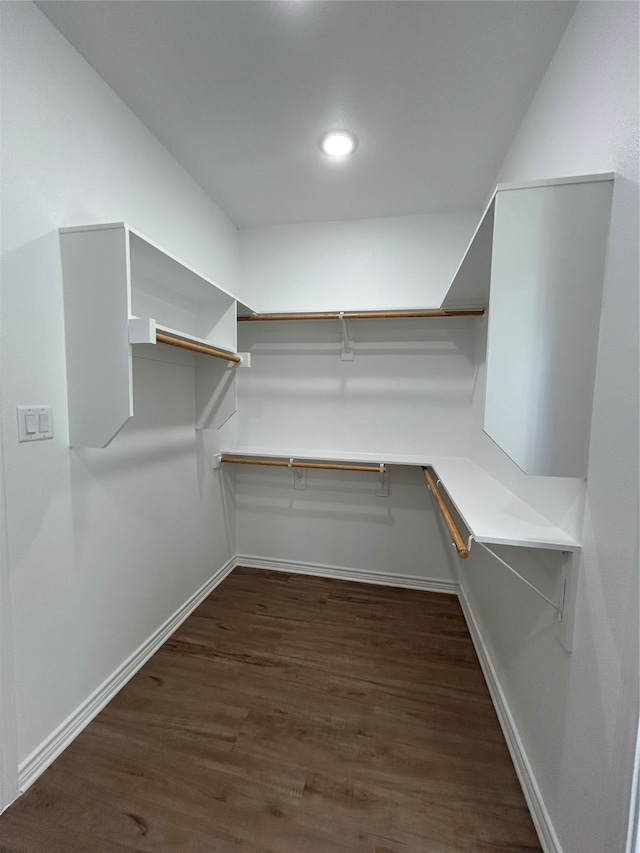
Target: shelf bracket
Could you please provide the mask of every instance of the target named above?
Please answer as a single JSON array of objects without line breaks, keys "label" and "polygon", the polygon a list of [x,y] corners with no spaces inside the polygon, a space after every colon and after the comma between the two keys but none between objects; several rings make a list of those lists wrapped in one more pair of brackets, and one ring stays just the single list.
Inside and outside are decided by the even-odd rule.
[{"label": "shelf bracket", "polygon": [[349,333],[348,320],[345,319],[343,310],[339,312],[339,317],[341,324],[342,335],[341,358],[342,361],[353,361],[354,359],[353,345],[349,338]]},{"label": "shelf bracket", "polygon": [[562,602],[561,606],[562,616],[556,627],[556,637],[567,652],[573,652],[574,641],[579,573],[580,551],[563,551],[563,562],[560,583]]},{"label": "shelf bracket", "polygon": [[378,476],[379,483],[376,492],[376,496],[381,497],[389,497],[389,470],[384,463],[380,463],[380,468]]},{"label": "shelf bracket", "polygon": [[307,472],[306,468],[300,467],[293,467],[294,459],[290,457],[288,467],[292,469],[294,478],[293,482],[295,490],[306,490],[307,484]]},{"label": "shelf bracket", "polygon": [[492,550],[488,546],[481,542],[476,542],[478,544],[524,583],[548,604],[553,608],[556,613],[557,621],[561,622],[563,618],[563,611],[564,597],[561,593],[561,605],[560,607],[545,595],[536,587],[515,569]]},{"label": "shelf bracket", "polygon": [[128,335],[130,344],[143,343],[147,343],[156,344],[156,320],[152,318],[148,318],[130,317],[128,321]]}]

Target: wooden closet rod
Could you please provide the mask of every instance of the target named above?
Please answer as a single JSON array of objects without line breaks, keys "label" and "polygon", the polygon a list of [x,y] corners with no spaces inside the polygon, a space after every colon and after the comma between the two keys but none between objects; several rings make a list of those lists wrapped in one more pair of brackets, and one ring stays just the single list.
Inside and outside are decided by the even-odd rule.
[{"label": "wooden closet rod", "polygon": [[469,555],[469,550],[450,512],[443,499],[436,482],[430,469],[426,467],[422,468],[435,500],[442,515],[459,557],[465,560]]},{"label": "wooden closet rod", "polygon": [[238,316],[238,322],[281,321],[295,320],[378,319],[411,318],[426,318],[472,316],[480,316],[484,315],[484,309],[459,309],[453,310],[433,309],[423,310],[389,311],[355,311],[333,312],[283,313],[258,314]]},{"label": "wooden closet rod", "polygon": [[216,348],[194,343],[189,341],[160,332],[156,332],[156,342],[164,343],[169,345],[178,347],[218,358],[224,359],[239,364],[242,360],[241,356],[223,351]]},{"label": "wooden closet rod", "polygon": [[309,462],[280,459],[265,459],[225,456],[220,457],[220,463],[248,464],[278,467],[303,468],[354,471],[373,473],[386,473],[386,465],[363,465],[347,464],[324,462]]}]

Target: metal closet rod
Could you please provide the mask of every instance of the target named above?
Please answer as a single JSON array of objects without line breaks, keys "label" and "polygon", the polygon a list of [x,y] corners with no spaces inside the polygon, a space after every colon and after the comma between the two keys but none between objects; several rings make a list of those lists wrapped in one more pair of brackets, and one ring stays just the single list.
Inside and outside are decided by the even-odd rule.
[{"label": "metal closet rod", "polygon": [[241,363],[242,359],[239,355],[223,351],[216,348],[184,340],[165,333],[156,332],[156,342],[163,343],[199,353],[226,360],[236,363]]},{"label": "metal closet rod", "polygon": [[377,466],[371,465],[360,465],[325,462],[315,462],[295,461],[292,457],[288,460],[284,459],[262,459],[247,457],[223,456],[220,457],[220,463],[245,464],[249,464],[276,467],[301,468],[356,471],[381,474],[386,472],[386,467],[383,463]]},{"label": "metal closet rod", "polygon": [[469,548],[465,542],[463,537],[458,528],[454,519],[444,501],[431,471],[427,466],[422,468],[430,489],[442,515],[459,557],[462,559],[467,559],[470,553]]},{"label": "metal closet rod", "polygon": [[397,311],[348,311],[292,313],[277,313],[242,315],[237,318],[239,322],[314,320],[390,319],[399,318],[425,318],[475,316],[481,316],[485,313],[483,308],[478,309],[457,309],[453,310],[433,309]]}]

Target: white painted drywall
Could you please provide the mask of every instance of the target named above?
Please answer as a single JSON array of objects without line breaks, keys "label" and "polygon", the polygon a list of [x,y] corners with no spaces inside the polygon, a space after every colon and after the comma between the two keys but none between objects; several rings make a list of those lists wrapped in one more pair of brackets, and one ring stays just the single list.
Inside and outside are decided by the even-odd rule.
[{"label": "white painted drywall", "polygon": [[[0,489],[0,811],[17,797],[19,791],[17,770],[18,766],[17,721],[16,715],[12,619],[12,608],[10,590],[7,538],[5,483],[3,449],[2,445],[3,423],[0,416]],[[0,334],[2,330],[2,316],[0,311]]]},{"label": "white painted drywall", "polygon": [[[123,220],[230,290],[237,288],[238,260],[236,230],[221,212],[48,21],[34,5],[25,3],[2,3],[3,148],[2,153],[2,310],[3,326],[2,353],[4,472],[7,544],[3,570],[3,608],[11,595],[17,702],[17,758],[21,763],[132,653],[235,553],[233,521],[220,486],[220,477],[205,462],[207,438],[193,432],[195,400],[193,356],[174,350],[134,358],[135,418],[105,451],[70,450],[67,445],[66,394],[61,270],[57,228],[85,223]],[[26,445],[17,443],[15,406],[33,403],[54,405],[55,439]],[[3,715],[3,726],[9,726],[11,715]]]},{"label": "white painted drywall", "polygon": [[[569,657],[555,640],[551,611],[486,555],[476,552],[462,569],[463,585],[512,715],[561,850],[565,853],[598,853],[625,850],[638,705],[638,29],[637,3],[580,3],[500,172],[500,182],[609,171],[617,171],[602,308],[582,543],[575,651]],[[571,510],[581,499],[569,480],[550,493],[540,478],[527,478],[477,429],[472,440],[472,458],[512,488],[549,514],[551,503],[561,513],[563,499],[569,528],[579,515]],[[516,549],[509,549],[512,562],[520,560]]]},{"label": "white painted drywall", "polygon": [[341,361],[341,325],[336,321],[239,324],[239,348],[252,354],[252,370],[238,372],[238,439],[240,446],[269,447],[292,452],[362,452],[415,455],[466,455],[469,439],[470,417],[475,375],[474,318],[367,320],[350,321],[349,330],[353,361]]},{"label": "white painted drywall", "polygon": [[[470,417],[475,375],[475,318],[452,319],[361,321],[350,322],[354,361],[342,361],[340,326],[336,321],[239,324],[239,348],[252,354],[252,368],[238,373],[238,438],[240,446],[271,448],[285,455],[304,453],[331,459],[331,452],[378,454],[381,462],[391,453],[428,457],[466,454],[469,441]],[[264,562],[281,561],[383,575],[410,575],[418,578],[453,581],[446,550],[451,548],[420,469],[391,468],[389,498],[375,497],[377,478],[370,474],[308,472],[306,492],[294,490],[292,472],[258,468],[235,470],[238,554]]]},{"label": "white painted drywall", "polygon": [[305,223],[282,226],[253,227],[241,230],[241,277],[243,300],[257,312],[342,310],[439,307],[477,223],[478,214],[467,212],[336,222]]},{"label": "white painted drywall", "polygon": [[[475,319],[350,321],[348,334],[354,350],[354,361],[341,361],[342,331],[337,321],[239,324],[239,350],[252,352],[252,369],[238,374],[238,440],[240,445],[330,455],[331,451],[455,456],[467,452],[475,374]],[[477,221],[477,213],[462,213],[372,220],[257,227],[240,231],[242,278],[244,299],[257,311],[310,311],[431,307],[440,305]],[[238,553],[258,560],[328,567],[369,574],[400,575],[451,582],[453,574],[446,550],[450,548],[420,471],[392,467],[390,497],[376,497],[373,475],[309,472],[307,491],[294,491],[292,473],[254,468],[226,474],[236,485]]]},{"label": "white painted drywall", "polygon": [[235,481],[238,560],[249,557],[263,565],[290,566],[323,573],[347,573],[350,578],[382,579],[386,583],[392,577],[438,588],[440,584],[452,585],[455,581],[448,553],[452,549],[440,517],[425,483],[421,469],[398,466],[389,467],[389,497],[377,497],[378,475],[358,472],[307,471],[307,490],[295,490],[294,472],[289,470],[228,466],[225,475]]}]

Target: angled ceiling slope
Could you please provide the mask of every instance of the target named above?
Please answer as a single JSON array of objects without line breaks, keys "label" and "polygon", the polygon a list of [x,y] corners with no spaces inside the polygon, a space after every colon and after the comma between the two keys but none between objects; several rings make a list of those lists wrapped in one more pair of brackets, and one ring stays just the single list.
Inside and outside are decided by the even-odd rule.
[{"label": "angled ceiling slope", "polygon": [[[284,0],[208,2],[118,2],[99,0],[45,0],[36,4],[238,226],[402,215],[479,208],[489,193],[502,160],[553,55],[575,6],[574,2],[495,2],[447,0],[443,2]],[[319,152],[318,140],[327,127],[348,127],[359,139],[358,151],[348,162],[330,163]]]}]

